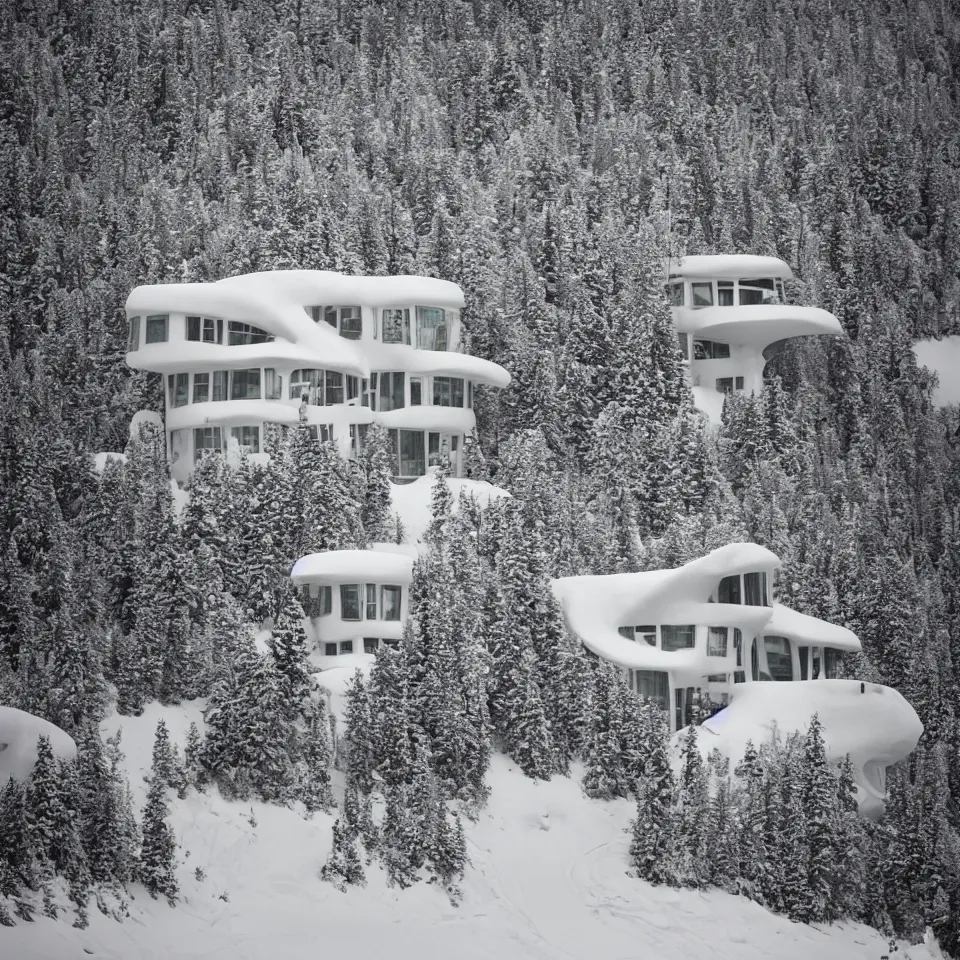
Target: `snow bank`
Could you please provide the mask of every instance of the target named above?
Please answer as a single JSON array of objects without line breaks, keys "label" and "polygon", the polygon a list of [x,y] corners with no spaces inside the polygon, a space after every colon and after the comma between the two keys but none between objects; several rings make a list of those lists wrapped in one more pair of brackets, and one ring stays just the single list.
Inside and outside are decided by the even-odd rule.
[{"label": "snow bank", "polygon": [[[430,468],[427,474],[408,484],[391,484],[391,496],[393,509],[400,517],[406,531],[407,542],[419,543],[431,519],[431,492],[436,468]],[[476,497],[482,506],[502,497],[511,495],[506,490],[484,481],[477,481],[464,478],[448,478],[447,482],[453,498],[455,510],[462,490]]]},{"label": "snow bank", "polygon": [[73,759],[76,755],[76,745],[72,738],[63,730],[46,720],[15,708],[0,706],[0,787],[10,778],[25,781],[30,777],[37,760],[37,740],[42,735],[49,737],[54,755],[66,759]]},{"label": "snow bank", "polygon": [[[205,958],[315,960],[319,951],[330,957],[412,960],[440,957],[458,960],[594,960],[598,957],[679,960],[710,957],[719,960],[875,960],[887,952],[887,939],[858,923],[814,928],[771,914],[755,903],[718,892],[656,888],[628,876],[629,825],[635,809],[630,801],[599,802],[586,799],[576,779],[556,778],[548,783],[529,781],[499,754],[488,773],[492,798],[476,823],[464,823],[470,859],[461,906],[453,909],[437,887],[423,883],[405,891],[388,888],[379,867],[367,869],[367,886],[340,893],[317,877],[330,848],[332,815],[320,814],[307,821],[292,810],[252,803],[227,803],[215,791],[172,801],[172,823],[179,841],[181,903],[175,910],[138,892],[127,921],[120,925],[93,908],[85,931],[44,917],[2,931],[3,954],[20,960],[70,960],[87,955],[106,960],[199,960]],[[106,735],[122,725],[128,772],[141,804],[156,720],[162,715],[181,749],[196,704],[174,708],[149,707],[142,718],[112,717],[102,725]],[[930,948],[899,945],[903,960],[932,960]]]},{"label": "snow bank", "polygon": [[139,429],[141,424],[146,423],[152,423],[162,430],[163,428],[163,421],[161,415],[154,411],[146,410],[142,410],[135,413],[131,419],[129,428],[130,438],[133,440],[139,440]]},{"label": "snow bank", "polygon": [[[851,680],[818,680],[805,682],[755,683],[741,685],[731,704],[702,724],[699,745],[704,757],[715,748],[731,759],[731,769],[742,757],[748,739],[758,746],[769,738],[776,727],[782,736],[806,730],[813,715],[817,714],[822,724],[828,757],[832,761],[839,761],[849,754],[855,770],[861,814],[878,817],[882,812],[885,795],[885,767],[905,757],[915,748],[923,728],[913,708],[897,691],[885,686]],[[679,764],[679,751],[684,732],[680,731],[673,737],[674,759]]]},{"label": "snow bank", "polygon": [[912,346],[919,364],[926,367],[938,374],[939,384],[933,394],[933,403],[940,407],[960,403],[960,336],[951,336],[940,340],[932,339],[918,342]]}]

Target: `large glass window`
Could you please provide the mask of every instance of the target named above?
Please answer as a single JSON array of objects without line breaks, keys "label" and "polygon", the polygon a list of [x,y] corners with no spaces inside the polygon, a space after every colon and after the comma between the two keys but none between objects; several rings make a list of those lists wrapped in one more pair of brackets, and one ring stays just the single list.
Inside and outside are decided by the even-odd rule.
[{"label": "large glass window", "polygon": [[405,373],[399,372],[383,372],[376,376],[378,380],[380,399],[380,410],[385,411],[401,409],[405,406]]},{"label": "large glass window", "polygon": [[324,371],[313,369],[298,369],[293,371],[290,378],[289,393],[289,399],[301,399],[305,397],[309,405],[323,405],[323,379]]},{"label": "large glass window", "polygon": [[744,574],[744,585],[745,605],[769,606],[767,598],[767,574],[754,572]]},{"label": "large glass window", "polygon": [[202,456],[207,453],[220,453],[222,450],[222,436],[220,427],[208,427],[194,428],[194,455],[195,461],[199,461]]},{"label": "large glass window", "polygon": [[336,642],[328,642],[324,644],[324,656],[336,656],[338,653],[338,647]]},{"label": "large glass window", "polygon": [[382,619],[386,621],[399,621],[401,617],[401,593],[402,589],[400,586],[386,585],[381,588],[381,597]]},{"label": "large glass window", "polygon": [[346,401],[349,402],[357,399],[359,394],[359,379],[357,376],[345,375],[346,393]]},{"label": "large glass window", "polygon": [[462,378],[435,376],[433,380],[433,405],[443,406],[463,407],[463,388],[464,382]]},{"label": "large glass window", "polygon": [[223,325],[223,319],[197,316],[187,316],[187,340],[192,341],[211,343],[222,343]]},{"label": "large glass window", "polygon": [[370,655],[376,654],[379,646],[379,642],[378,638],[371,638],[363,637],[363,643],[364,653]]},{"label": "large glass window", "polygon": [[740,575],[732,575],[723,578],[719,583],[718,594],[718,603],[741,604],[741,596]]},{"label": "large glass window", "polygon": [[734,382],[732,377],[728,377],[724,378],[716,378],[716,391],[730,396],[734,391]]},{"label": "large glass window", "polygon": [[266,331],[252,325],[235,321],[228,321],[228,345],[242,345],[268,343],[274,341],[274,336]]},{"label": "large glass window", "polygon": [[223,401],[227,400],[228,394],[229,371],[214,371],[213,376],[213,390],[212,401]]},{"label": "large glass window", "polygon": [[694,360],[715,359],[730,359],[730,347],[729,343],[696,338],[694,339]]},{"label": "large glass window", "polygon": [[838,669],[839,655],[838,651],[833,648],[825,647],[823,652],[824,660],[824,668],[826,679],[836,679],[838,674]]},{"label": "large glass window", "polygon": [[669,700],[669,684],[668,673],[661,671],[652,671],[632,670],[633,680],[632,687],[639,696],[647,698],[656,704],[659,709],[667,711]]},{"label": "large glass window", "polygon": [[445,311],[439,308],[418,306],[416,310],[418,335],[418,346],[422,349],[444,351],[448,349],[448,330],[446,320]]},{"label": "large glass window", "polygon": [[789,640],[779,636],[764,636],[764,645],[769,672],[774,681],[792,681],[794,677],[791,650]]},{"label": "large glass window", "polygon": [[693,282],[692,289],[693,306],[698,307],[713,306],[713,287],[711,282]]},{"label": "large glass window", "polygon": [[362,333],[362,315],[360,306],[345,306],[340,308],[340,335],[346,339],[357,340],[361,339]]},{"label": "large glass window", "polygon": [[718,306],[734,306],[733,281],[718,281],[717,300]]},{"label": "large glass window", "polygon": [[423,476],[426,471],[424,440],[424,435],[422,431],[398,430],[398,476],[407,477]]},{"label": "large glass window", "polygon": [[381,310],[381,338],[383,343],[392,344],[410,344],[410,310],[406,308],[390,308]]},{"label": "large glass window", "polygon": [[365,619],[377,619],[377,590],[375,584],[365,584]]},{"label": "large glass window", "polygon": [[341,619],[346,620],[361,620],[360,592],[360,584],[341,584],[340,589],[341,611]]},{"label": "large glass window", "polygon": [[282,399],[282,377],[279,376],[274,368],[266,368],[264,371],[264,395],[266,400],[278,400]]},{"label": "large glass window", "polygon": [[128,352],[132,352],[139,349],[140,341],[140,316],[135,316],[130,318],[129,324],[128,345]]},{"label": "large glass window", "polygon": [[260,453],[260,430],[259,426],[248,426],[236,426],[231,428],[231,438],[237,442],[240,449],[247,453]]},{"label": "large glass window", "polygon": [[741,305],[753,305],[776,301],[776,294],[774,280],[770,277],[760,279],[740,279],[739,284],[739,301]]},{"label": "large glass window", "polygon": [[325,376],[325,388],[324,405],[335,405],[344,403],[344,376],[341,372],[327,370]]},{"label": "large glass window", "polygon": [[696,630],[695,625],[661,625],[660,629],[662,650],[673,651],[695,647],[695,640]]},{"label": "large glass window", "polygon": [[250,399],[261,399],[261,373],[260,368],[251,368],[249,369],[235,370],[231,371],[231,385],[230,396],[231,400]]},{"label": "large glass window", "polygon": [[152,315],[146,317],[146,331],[145,342],[148,344],[168,341],[169,316],[165,314],[163,315]]},{"label": "large glass window", "polygon": [[179,374],[169,376],[171,400],[171,407],[182,407],[189,403],[189,373],[177,373]]},{"label": "large glass window", "polygon": [[430,432],[428,435],[428,466],[439,466],[441,461],[441,441],[440,434],[436,432]]},{"label": "large glass window", "polygon": [[728,629],[726,626],[719,627],[712,626],[708,628],[708,641],[707,656],[725,657],[727,653]]},{"label": "large glass window", "polygon": [[205,372],[203,373],[195,373],[193,379],[193,402],[197,403],[209,401],[210,397],[210,374]]}]

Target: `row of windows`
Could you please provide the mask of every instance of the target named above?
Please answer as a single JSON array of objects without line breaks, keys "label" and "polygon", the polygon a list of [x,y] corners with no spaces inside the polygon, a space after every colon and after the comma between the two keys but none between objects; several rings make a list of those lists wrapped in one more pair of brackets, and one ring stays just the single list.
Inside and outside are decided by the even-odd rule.
[{"label": "row of windows", "polygon": [[454,456],[459,452],[459,435],[447,435],[443,441],[439,432],[427,432],[425,445],[425,431],[418,431],[390,429],[388,432],[395,461],[395,476],[406,478],[413,478],[425,475],[428,466],[439,466],[445,455]]},{"label": "row of windows", "polygon": [[168,374],[168,403],[171,408],[186,406],[190,403],[251,399],[279,400],[282,396],[282,379],[273,368],[250,368],[246,369],[205,372]]},{"label": "row of windows", "polygon": [[[362,641],[364,654],[375,655],[381,647],[396,647],[400,641],[393,639],[364,637]],[[354,642],[349,640],[337,642],[327,642],[323,643],[324,656],[335,656],[339,654],[354,654]]]},{"label": "row of windows", "polygon": [[[220,344],[224,343],[224,322],[222,318],[186,316],[186,339],[191,341]],[[253,325],[236,321],[229,321],[226,326],[228,346],[273,342],[273,335]],[[145,316],[145,344],[167,342],[170,338],[170,319],[168,314],[158,314]],[[139,350],[141,320],[140,316],[133,316],[129,322],[128,352]]]},{"label": "row of windows", "polygon": [[772,606],[771,599],[768,590],[768,580],[766,572],[751,572],[741,575],[733,575],[723,578],[719,583],[716,600],[720,603],[739,604],[755,606]]},{"label": "row of windows", "polygon": [[[694,307],[749,305],[786,302],[782,281],[778,278],[757,278],[753,279],[706,281],[695,281],[690,284],[690,305]],[[687,306],[686,293],[686,286],[681,280],[669,283],[667,289],[668,298],[672,306]]]},{"label": "row of windows", "polygon": [[[378,589],[376,584],[343,584],[339,586],[341,619],[350,621],[371,620],[399,621],[401,617],[401,607],[402,587],[393,585],[383,585]],[[304,585],[301,589],[301,599],[306,615],[310,617],[322,617],[332,613],[332,587],[328,585],[320,586],[317,590],[316,596],[312,596],[308,586]]]},{"label": "row of windows", "polygon": [[[193,428],[194,447],[193,452],[194,462],[199,461],[201,457],[207,454],[218,454],[223,452],[223,429],[218,425]],[[235,441],[245,453],[261,453],[260,426],[250,425],[230,426],[230,439]],[[185,429],[171,431],[171,458],[176,460],[187,454],[187,445],[189,438],[189,431]]]},{"label": "row of windows", "polygon": [[[379,311],[379,322],[374,333],[386,344],[414,345],[421,349],[446,351],[449,347],[452,313],[441,308],[418,306],[411,311],[409,307],[384,308]],[[324,322],[335,328],[342,337],[358,341],[362,335],[362,312],[360,306],[312,306],[307,309],[315,323]]]},{"label": "row of windows", "polygon": [[646,643],[651,646],[657,647],[658,632],[660,639],[660,648],[666,651],[674,651],[684,649],[691,649],[695,647],[696,633],[696,625],[664,625],[622,626],[618,628],[620,635],[628,639]]},{"label": "row of windows", "polygon": [[[693,338],[693,360],[720,359],[729,359],[731,355],[730,344],[725,342],[699,338]],[[678,346],[685,360],[690,360],[690,335],[684,331],[677,334]]]}]

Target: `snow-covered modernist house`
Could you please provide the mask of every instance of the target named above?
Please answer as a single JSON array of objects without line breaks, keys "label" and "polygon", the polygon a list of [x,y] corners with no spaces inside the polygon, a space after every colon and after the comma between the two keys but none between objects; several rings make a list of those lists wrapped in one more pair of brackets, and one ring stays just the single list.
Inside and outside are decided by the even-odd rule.
[{"label": "snow-covered modernist house", "polygon": [[408,616],[409,588],[412,579],[413,561],[409,555],[377,550],[339,550],[306,555],[296,562],[290,576],[300,592],[300,600],[310,624],[313,639],[324,659],[349,654],[375,654],[382,645],[396,645],[402,637],[404,623]]},{"label": "snow-covered modernist house", "polygon": [[305,404],[307,422],[318,439],[335,441],[342,455],[349,456],[361,448],[368,425],[379,422],[390,431],[397,479],[416,478],[446,455],[456,476],[461,474],[465,441],[475,428],[474,389],[479,384],[504,388],[510,375],[498,365],[460,352],[460,311],[464,303],[462,290],[452,282],[420,277],[358,277],[319,271],[275,271],[238,276],[211,283],[149,285],[134,288],[125,304],[129,322],[128,365],[165,375],[166,426],[173,477],[182,482],[205,451],[226,451],[236,445],[252,455],[263,454],[265,424],[297,425],[301,404]]},{"label": "snow-covered modernist house", "polygon": [[843,335],[842,327],[834,315],[820,308],[789,305],[785,301],[784,280],[793,278],[791,268],[781,259],[765,256],[729,255],[721,256],[687,256],[669,261],[667,288],[680,348],[687,365],[696,405],[715,422],[719,422],[725,395],[738,391],[760,391],[765,364],[782,341],[794,337],[814,335]]},{"label": "snow-covered modernist house", "polygon": [[674,732],[693,722],[694,706],[703,694],[722,709],[704,725],[717,737],[703,738],[705,748],[724,748],[724,735],[734,738],[726,747],[733,752],[751,736],[756,744],[765,739],[774,720],[783,732],[805,728],[816,711],[824,723],[826,741],[837,760],[849,752],[856,762],[862,809],[885,796],[885,767],[910,753],[923,730],[915,711],[894,689],[836,678],[840,653],[862,649],[857,636],[845,628],[797,612],[775,600],[773,589],[780,562],[772,552],[755,544],[731,544],[675,569],[612,575],[562,578],[552,582],[569,627],[592,653],[623,668],[631,689],[661,705]]}]

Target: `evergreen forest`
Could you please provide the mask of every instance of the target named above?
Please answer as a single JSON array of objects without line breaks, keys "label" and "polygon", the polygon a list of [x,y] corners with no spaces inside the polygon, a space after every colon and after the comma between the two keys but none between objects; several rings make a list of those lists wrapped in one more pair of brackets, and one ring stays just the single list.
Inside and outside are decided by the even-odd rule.
[{"label": "evergreen forest", "polygon": [[[630,870],[654,883],[727,889],[807,923],[853,918],[914,942],[930,927],[949,956],[960,957],[960,426],[957,409],[933,405],[934,376],[915,362],[913,342],[960,333],[960,15],[942,0],[352,0],[9,0],[0,15],[0,703],[43,716],[74,736],[77,760],[60,761],[42,740],[31,782],[0,784],[0,925],[73,904],[78,925],[92,904],[120,918],[130,882],[177,902],[170,806],[194,789],[337,813],[332,852],[322,876],[337,886],[359,884],[375,859],[401,889],[429,876],[456,903],[467,857],[463,823],[485,804],[490,753],[503,750],[533,779],[581,771],[590,797],[636,799]],[[486,507],[435,484],[429,551],[416,564],[406,639],[350,685],[345,729],[331,729],[326,701],[310,682],[303,599],[289,584],[290,565],[302,554],[403,538],[390,506],[386,435],[376,429],[355,463],[296,429],[272,436],[270,465],[202,460],[180,511],[171,492],[162,431],[150,420],[129,431],[138,410],[164,411],[161,378],[126,367],[125,297],[137,284],[200,281],[283,267],[443,277],[464,288],[464,348],[511,371],[508,390],[478,390],[470,473],[513,494]],[[680,773],[671,772],[662,717],[568,635],[549,585],[551,577],[659,569],[745,539],[771,548],[783,561],[781,592],[795,609],[851,628],[864,648],[840,661],[841,675],[896,687],[925,724],[917,751],[889,772],[887,814],[876,823],[858,819],[849,767],[829,768],[817,719],[805,734],[755,744],[733,776],[718,757],[703,761],[690,727]],[[780,256],[794,269],[787,300],[833,311],[848,337],[791,340],[768,365],[762,393],[728,398],[719,431],[693,409],[663,287],[665,259],[712,252]],[[119,768],[123,744],[100,737],[103,716],[204,697],[205,723],[180,751],[158,726],[146,806],[138,818]],[[268,654],[253,643],[262,622],[273,626]],[[93,454],[125,451],[97,472]]]}]

